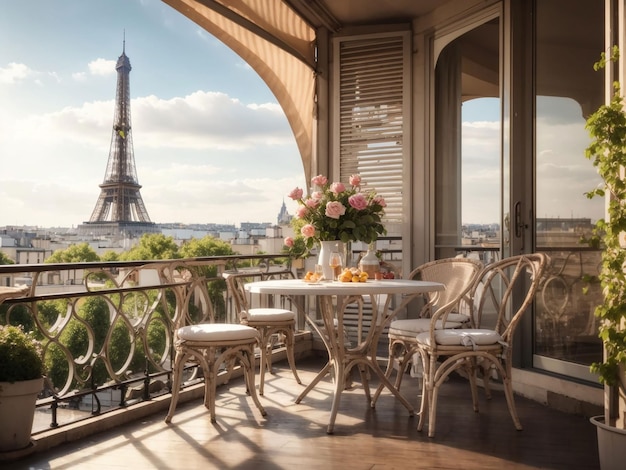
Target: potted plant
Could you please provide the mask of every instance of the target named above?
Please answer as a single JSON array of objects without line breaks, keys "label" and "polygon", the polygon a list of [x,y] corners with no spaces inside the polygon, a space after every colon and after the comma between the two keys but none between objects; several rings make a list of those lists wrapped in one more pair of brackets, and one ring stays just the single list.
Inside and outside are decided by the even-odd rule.
[{"label": "potted plant", "polygon": [[326,279],[333,279],[332,269],[328,264],[328,257],[333,250],[344,254],[344,263],[348,264],[346,258],[348,254],[347,243],[360,241],[368,244],[377,240],[378,236],[387,233],[382,220],[387,202],[374,190],[364,190],[360,174],[350,175],[348,186],[341,182],[330,182],[325,175],[317,175],[311,179],[311,194],[305,195],[303,189],[296,187],[287,195],[299,205],[295,215],[301,226],[300,232],[309,251],[314,245],[319,244],[318,264],[321,265]]},{"label": "potted plant", "polygon": [[[626,115],[619,82],[615,82],[611,102],[603,105],[587,119],[586,126],[592,140],[586,151],[586,157],[591,159],[603,181],[602,185],[587,193],[588,198],[599,197],[608,198],[606,217],[597,221],[589,241],[592,247],[602,248],[602,260],[599,278],[603,292],[603,302],[596,307],[595,314],[600,319],[599,334],[604,346],[603,361],[592,364],[591,371],[598,373],[600,382],[605,386],[605,415],[590,419],[597,427],[600,462],[602,469],[623,468],[626,457],[626,379],[625,375],[626,355],[626,181]],[[603,53],[599,62],[594,65],[595,70],[604,68],[609,60],[616,63],[619,59],[619,50],[614,46],[609,57]]]},{"label": "potted plant", "polygon": [[41,344],[30,334],[25,332],[21,326],[0,326],[0,452],[15,451],[29,446],[37,396],[43,388],[44,367]]}]

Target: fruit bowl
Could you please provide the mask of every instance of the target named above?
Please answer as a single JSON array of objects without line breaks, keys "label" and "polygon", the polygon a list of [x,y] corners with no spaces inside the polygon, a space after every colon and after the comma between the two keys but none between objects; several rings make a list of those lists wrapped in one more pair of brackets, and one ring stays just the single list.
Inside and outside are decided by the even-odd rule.
[{"label": "fruit bowl", "polygon": [[367,282],[369,277],[367,273],[362,271],[357,268],[345,268],[338,277],[338,282]]}]

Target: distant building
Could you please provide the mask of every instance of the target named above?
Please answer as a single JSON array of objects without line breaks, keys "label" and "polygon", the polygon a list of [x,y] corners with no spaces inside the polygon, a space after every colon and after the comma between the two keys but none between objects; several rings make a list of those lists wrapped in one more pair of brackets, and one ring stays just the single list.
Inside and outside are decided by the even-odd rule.
[{"label": "distant building", "polygon": [[16,228],[6,227],[0,230],[0,251],[17,264],[36,264],[43,263],[52,253],[49,240],[40,238],[36,232]]},{"label": "distant building", "polygon": [[572,232],[585,232],[592,229],[592,223],[590,218],[537,218],[537,232],[551,232],[555,231]]},{"label": "distant building", "polygon": [[285,202],[283,201],[280,211],[277,218],[277,224],[280,225],[289,225],[293,217],[288,213]]}]

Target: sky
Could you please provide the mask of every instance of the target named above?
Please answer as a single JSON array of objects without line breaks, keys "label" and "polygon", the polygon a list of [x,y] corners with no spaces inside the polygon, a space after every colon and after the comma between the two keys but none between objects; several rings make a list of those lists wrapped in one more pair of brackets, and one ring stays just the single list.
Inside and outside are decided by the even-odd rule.
[{"label": "sky", "polygon": [[[245,62],[210,34],[159,0],[0,0],[0,226],[74,227],[89,220],[100,193],[109,154],[117,79],[115,64],[124,47],[133,69],[130,74],[131,116],[135,160],[142,198],[153,223],[206,223],[275,222],[283,201],[292,215],[297,205],[286,196],[295,186],[306,188],[302,163],[289,123],[269,88]],[[579,111],[566,102],[550,102],[538,123],[542,125],[538,139],[539,199],[537,209],[538,217],[582,217],[597,214],[599,205],[586,201],[582,194],[593,187],[589,181],[590,165],[581,155],[588,142]],[[499,219],[499,103],[494,98],[463,103],[463,223],[497,223]],[[578,119],[570,122],[560,118],[578,114]]]},{"label": "sky", "polygon": [[0,225],[74,226],[89,220],[100,193],[109,153],[117,78],[115,64],[122,51],[125,36],[125,51],[131,63],[130,84],[133,146],[140,192],[151,220],[157,223],[205,223],[276,222],[283,200],[292,214],[295,204],[285,197],[293,187],[305,187],[303,167],[289,124],[268,87],[247,64],[222,43],[169,6],[157,0],[0,0]]}]

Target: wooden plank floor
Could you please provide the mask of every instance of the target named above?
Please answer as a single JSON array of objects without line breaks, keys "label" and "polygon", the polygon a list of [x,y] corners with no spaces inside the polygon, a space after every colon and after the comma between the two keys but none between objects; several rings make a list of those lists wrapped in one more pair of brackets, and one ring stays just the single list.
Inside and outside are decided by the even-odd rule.
[{"label": "wooden plank floor", "polygon": [[[488,403],[481,394],[481,412],[477,414],[472,411],[468,385],[463,379],[455,378],[446,383],[440,396],[436,436],[432,439],[416,431],[417,417],[410,418],[406,410],[388,392],[383,394],[374,411],[367,405],[360,382],[343,394],[333,436],[325,434],[330,407],[331,383],[326,379],[298,405],[293,401],[305,385],[298,385],[284,363],[275,364],[276,375],[266,375],[265,396],[260,398],[268,413],[264,419],[245,395],[242,379],[238,379],[218,389],[217,424],[211,424],[207,411],[199,400],[180,405],[170,425],[164,424],[165,411],[124,426],[14,462],[0,462],[4,470],[31,469],[288,469],[467,469],[598,469],[595,429],[586,418],[553,411],[537,403],[517,397],[518,411],[525,430],[516,431],[509,416],[503,394],[494,390],[494,398]],[[309,358],[298,361],[299,372],[304,384],[308,383],[323,364],[323,358]],[[418,408],[417,381],[407,376],[402,391]]]}]

